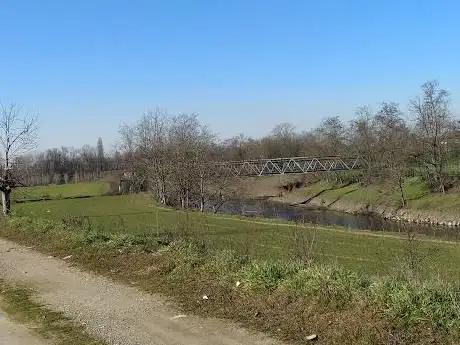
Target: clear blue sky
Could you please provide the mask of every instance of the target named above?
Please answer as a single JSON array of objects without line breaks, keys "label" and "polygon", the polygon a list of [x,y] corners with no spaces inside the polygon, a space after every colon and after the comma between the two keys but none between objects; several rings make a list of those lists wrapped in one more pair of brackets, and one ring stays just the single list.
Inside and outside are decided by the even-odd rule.
[{"label": "clear blue sky", "polygon": [[136,1],[98,0],[60,1],[42,0],[0,0],[0,101],[17,102],[38,113],[40,118],[40,147],[95,145],[98,135],[102,136],[107,146],[116,141],[120,122],[134,122],[146,109],[157,107],[168,108],[170,112],[199,112],[201,120],[222,136],[226,137],[243,132],[252,136],[263,135],[279,122],[290,122],[302,128],[314,127],[323,117],[339,114],[348,120],[353,116],[354,109],[361,104],[375,105],[384,100],[393,100],[405,107],[410,97],[415,96],[424,80],[438,79],[443,87],[451,90],[455,106],[460,98],[460,3],[456,1],[389,0],[385,1],[193,0]]}]

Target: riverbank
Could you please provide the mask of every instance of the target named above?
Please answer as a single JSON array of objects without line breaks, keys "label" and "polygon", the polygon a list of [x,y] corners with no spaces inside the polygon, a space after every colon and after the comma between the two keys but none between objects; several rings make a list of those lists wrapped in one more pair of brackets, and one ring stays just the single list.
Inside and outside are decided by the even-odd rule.
[{"label": "riverbank", "polygon": [[280,202],[292,205],[314,207],[354,214],[375,214],[387,220],[455,227],[460,227],[460,192],[455,188],[445,194],[439,194],[431,193],[426,185],[419,180],[414,178],[407,180],[404,187],[408,203],[406,207],[401,207],[400,195],[398,190],[393,186],[386,184],[365,186],[358,183],[349,183],[339,184],[322,180],[318,182],[305,181],[302,176],[273,176],[243,179],[238,187],[247,198],[265,198],[270,201]]}]

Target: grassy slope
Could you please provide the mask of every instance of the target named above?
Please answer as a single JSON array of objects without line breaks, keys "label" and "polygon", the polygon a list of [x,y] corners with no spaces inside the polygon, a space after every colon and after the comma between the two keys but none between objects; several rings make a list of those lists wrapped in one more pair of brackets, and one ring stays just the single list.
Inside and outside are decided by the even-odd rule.
[{"label": "grassy slope", "polygon": [[[302,192],[308,196],[316,195],[318,192],[324,191],[318,198],[323,201],[327,205],[338,200],[354,204],[380,206],[384,206],[392,208],[396,208],[400,206],[400,196],[399,192],[394,186],[384,185],[372,185],[363,187],[357,184],[353,184],[345,187],[336,187],[324,181],[305,187]],[[413,178],[407,180],[405,184],[405,191],[408,202],[408,208],[416,210],[431,210],[447,212],[454,212],[460,210],[460,194],[457,192],[448,193],[444,195],[431,193],[426,185],[418,180]]]},{"label": "grassy slope", "polygon": [[[251,197],[269,196],[278,201],[290,203],[300,203],[313,197],[313,204],[332,207],[345,210],[355,210],[363,208],[367,205],[385,209],[389,211],[399,209],[401,202],[399,191],[394,185],[386,184],[364,186],[354,184],[341,187],[327,181],[326,176],[318,176],[314,179],[321,178],[320,182],[313,183],[301,189],[294,189],[291,193],[279,187],[290,182],[299,181],[304,177],[300,175],[286,175],[284,176],[271,176],[241,179],[235,182],[236,189],[240,190],[240,195]],[[426,213],[431,211],[454,218],[460,209],[460,192],[458,188],[445,194],[431,193],[427,185],[416,178],[408,178],[405,183],[405,191],[408,202],[408,210]],[[282,191],[282,197],[276,196]],[[347,175],[342,175],[347,179]]]},{"label": "grassy slope", "polygon": [[[126,196],[97,197],[88,199],[58,200],[20,204],[15,206],[16,215],[47,219],[62,220],[68,223],[77,222],[106,233],[116,233],[151,234],[173,232],[187,233],[209,244],[214,248],[231,249],[250,254],[252,257],[266,259],[282,259],[291,258],[297,253],[304,251],[302,244],[308,245],[312,242],[313,253],[317,261],[324,263],[337,263],[345,267],[372,274],[386,275],[400,267],[400,263],[407,253],[407,242],[406,237],[388,233],[355,232],[342,229],[308,225],[304,226],[288,222],[188,212],[175,211],[157,206],[147,195],[130,195]],[[426,274],[435,274],[451,279],[460,279],[460,252],[457,244],[427,240],[416,243],[423,253],[424,270]]]},{"label": "grassy slope", "polygon": [[49,310],[37,303],[33,301],[31,289],[8,285],[0,279],[0,306],[11,318],[31,328],[45,339],[51,340],[54,345],[66,345],[70,344],[75,345],[103,345],[103,343],[93,338],[85,333],[82,327],[78,326],[61,314]]}]

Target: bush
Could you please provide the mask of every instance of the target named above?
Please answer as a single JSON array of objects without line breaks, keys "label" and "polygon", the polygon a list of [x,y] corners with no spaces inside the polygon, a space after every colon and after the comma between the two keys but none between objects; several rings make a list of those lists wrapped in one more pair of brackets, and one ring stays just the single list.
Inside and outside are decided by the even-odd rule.
[{"label": "bush", "polygon": [[429,323],[430,327],[441,329],[445,332],[458,334],[460,327],[460,299],[458,287],[451,286],[440,283],[417,283],[413,281],[396,279],[388,279],[375,282],[371,285],[370,294],[372,302],[378,305],[388,320],[402,328],[410,328]]},{"label": "bush", "polygon": [[116,181],[109,181],[109,187],[107,191],[106,191],[104,195],[109,196],[118,195],[122,194],[119,187],[120,185],[120,183]]},{"label": "bush", "polygon": [[110,236],[101,231],[100,231],[96,229],[87,229],[89,230],[80,233],[80,238],[82,243],[86,245],[96,245],[108,242],[110,240]]},{"label": "bush", "polygon": [[189,241],[179,240],[170,244],[165,251],[164,255],[168,255],[168,259],[172,261],[175,268],[171,273],[171,278],[174,279],[182,278],[194,271],[206,261],[206,248],[204,243],[196,241]]},{"label": "bush", "polygon": [[282,288],[294,294],[308,296],[321,305],[330,307],[334,309],[341,309],[346,307],[353,303],[362,301],[365,295],[366,289],[370,286],[370,281],[365,277],[353,272],[333,266],[310,266],[301,270],[284,282]]},{"label": "bush", "polygon": [[66,216],[62,218],[62,222],[67,229],[72,230],[80,229],[85,228],[85,229],[91,226],[90,222],[88,217],[66,215]]},{"label": "bush", "polygon": [[296,274],[301,268],[300,264],[292,262],[270,262],[266,261],[260,262],[255,261],[250,263],[241,270],[241,277],[242,282],[246,288],[257,291],[261,291],[265,290],[271,292],[275,290],[283,280]]},{"label": "bush", "polygon": [[230,250],[222,250],[215,253],[204,263],[202,268],[207,274],[214,275],[218,277],[226,277],[235,275],[241,268],[249,262],[248,256],[240,254],[234,251]]}]

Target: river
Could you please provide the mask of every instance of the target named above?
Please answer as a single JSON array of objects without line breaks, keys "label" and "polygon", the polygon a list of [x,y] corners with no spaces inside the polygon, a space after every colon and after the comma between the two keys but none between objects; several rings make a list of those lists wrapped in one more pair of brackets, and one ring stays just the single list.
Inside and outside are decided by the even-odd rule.
[{"label": "river", "polygon": [[225,202],[219,210],[220,213],[253,217],[260,217],[293,221],[331,226],[339,226],[346,229],[355,230],[359,230],[395,232],[403,233],[412,232],[429,236],[433,238],[458,242],[460,238],[459,234],[460,228],[455,228],[425,224],[417,224],[405,222],[398,222],[387,220],[377,215],[358,215],[328,210],[314,208],[310,208],[303,206],[294,206],[286,204],[264,200],[253,200],[246,199],[242,200],[233,200]]}]

